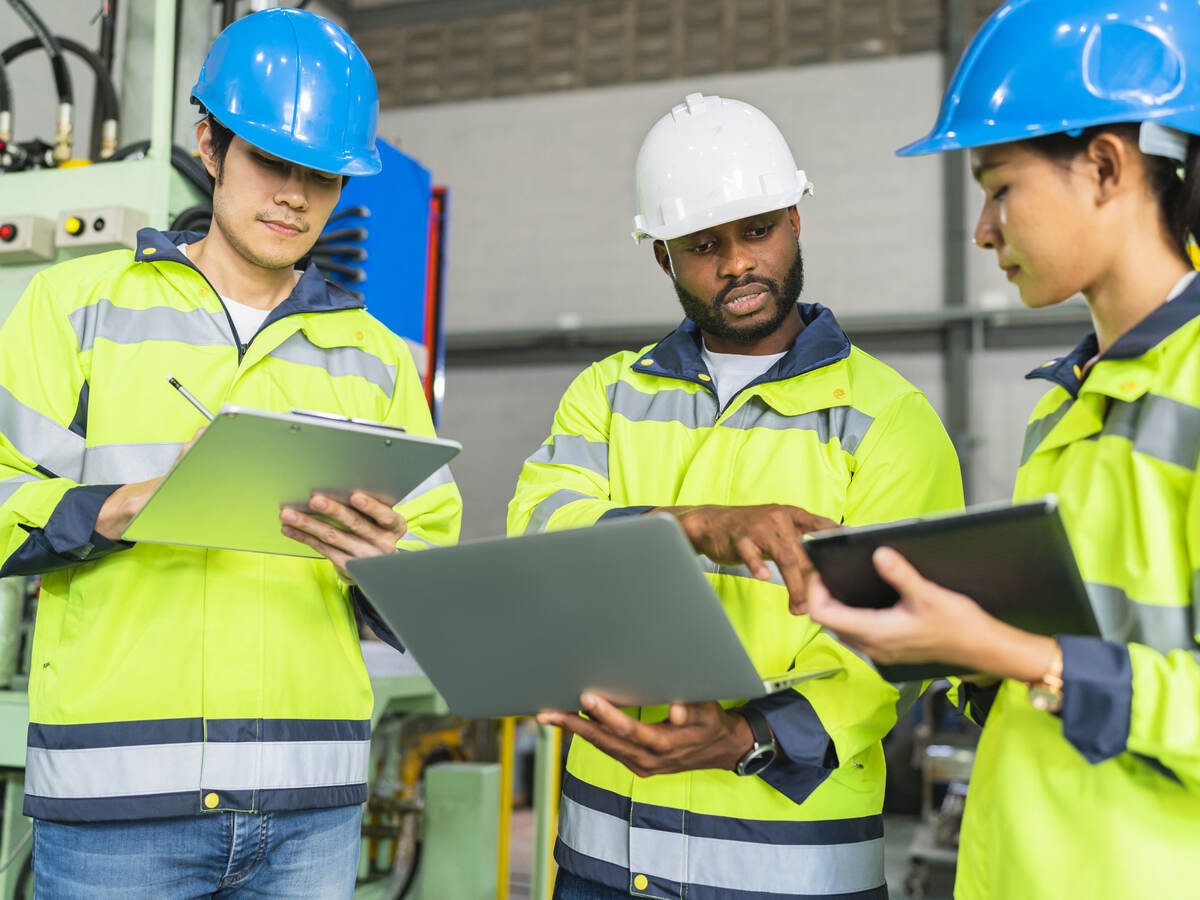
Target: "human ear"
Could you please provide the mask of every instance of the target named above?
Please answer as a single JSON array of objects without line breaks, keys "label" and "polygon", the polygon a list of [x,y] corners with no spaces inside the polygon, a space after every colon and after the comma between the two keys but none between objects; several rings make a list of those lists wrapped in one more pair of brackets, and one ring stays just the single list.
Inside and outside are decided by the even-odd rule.
[{"label": "human ear", "polygon": [[797,207],[793,206],[788,211],[788,217],[793,231],[796,237],[799,238],[801,229],[800,219]]},{"label": "human ear", "polygon": [[215,179],[217,175],[217,166],[212,147],[212,132],[206,117],[196,124],[196,137],[200,158],[209,175]]},{"label": "human ear", "polygon": [[1129,145],[1117,135],[1103,131],[1091,140],[1084,154],[1088,173],[1094,184],[1095,198],[1098,203],[1105,203],[1123,189],[1128,183],[1132,159]]},{"label": "human ear", "polygon": [[673,278],[673,273],[670,258],[664,241],[656,239],[653,243],[653,250],[657,263],[667,276]]}]

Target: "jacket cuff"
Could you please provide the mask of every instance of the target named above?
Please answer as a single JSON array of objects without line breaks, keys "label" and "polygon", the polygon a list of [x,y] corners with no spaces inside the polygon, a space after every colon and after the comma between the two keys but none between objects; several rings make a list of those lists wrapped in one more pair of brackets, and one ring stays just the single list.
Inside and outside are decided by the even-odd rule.
[{"label": "jacket cuff", "polygon": [[964,680],[955,682],[956,692],[956,707],[960,714],[980,727],[984,725],[1003,682],[1003,679],[987,686],[981,686]]},{"label": "jacket cuff", "polygon": [[643,515],[656,507],[653,506],[630,506],[611,509],[602,514],[597,521],[604,521],[613,519]]},{"label": "jacket cuff", "polygon": [[108,539],[94,530],[101,507],[110,495],[122,485],[78,485],[65,493],[42,528],[27,528],[28,537],[7,560],[0,570],[0,577],[40,574],[92,561],[133,546],[132,542]]},{"label": "jacket cuff", "polygon": [[385,643],[402,653],[406,652],[405,648],[399,638],[383,620],[373,605],[357,585],[349,585],[349,593],[357,618],[364,623]]},{"label": "jacket cuff", "polygon": [[839,765],[833,740],[825,729],[808,699],[794,690],[787,690],[746,702],[745,706],[757,710],[765,717],[775,736],[780,752],[773,763],[756,776],[796,803],[802,803]]},{"label": "jacket cuff", "polygon": [[1063,702],[1061,712],[1064,736],[1090,763],[1098,763],[1126,752],[1131,722],[1132,684],[1132,666],[1127,646],[1091,637],[1058,636],[1063,655]]}]

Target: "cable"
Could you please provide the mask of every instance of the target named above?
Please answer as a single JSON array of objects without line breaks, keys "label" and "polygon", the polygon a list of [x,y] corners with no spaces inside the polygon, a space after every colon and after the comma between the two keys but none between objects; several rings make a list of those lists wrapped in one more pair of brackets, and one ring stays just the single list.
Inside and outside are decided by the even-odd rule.
[{"label": "cable", "polygon": [[327,221],[327,224],[341,218],[349,216],[360,218],[369,218],[371,214],[370,209],[362,205],[350,207],[334,212]]},{"label": "cable", "polygon": [[341,256],[357,262],[364,261],[367,257],[367,251],[362,247],[351,244],[333,244],[318,243],[314,251],[323,256]]},{"label": "cable", "polygon": [[46,27],[44,23],[23,0],[9,0],[9,4],[35,35],[50,57],[55,80],[59,103],[69,105],[73,104],[73,92],[70,76],[63,58],[62,49],[58,40]]},{"label": "cable", "polygon": [[361,269],[336,262],[314,250],[312,254],[314,260],[318,263],[320,269],[326,272],[336,273],[343,276],[351,282],[356,284],[365,281],[367,277],[365,272]]},{"label": "cable", "polygon": [[[111,77],[105,68],[103,61],[94,51],[66,36],[56,36],[61,48],[79,57],[91,68],[96,78],[98,94],[103,103],[102,114],[104,119],[119,120],[119,100]],[[35,37],[29,37],[21,40],[4,49],[0,57],[5,64],[10,63],[29,52],[37,49],[41,42]]]},{"label": "cable", "polygon": [[206,205],[201,204],[187,208],[180,213],[171,224],[169,231],[192,231],[202,233],[207,233],[212,217],[212,209]]},{"label": "cable", "polygon": [[[101,0],[100,8],[90,25],[100,18],[100,42],[97,54],[110,81],[115,53],[115,29],[118,12],[118,0]],[[116,148],[117,134],[114,126],[110,141],[105,133],[100,93],[97,89],[94,95],[89,146],[89,159],[99,159],[108,156]]]},{"label": "cable", "polygon": [[324,232],[316,243],[319,248],[322,245],[342,241],[362,241],[366,239],[367,235],[367,230],[363,228],[346,228]]}]

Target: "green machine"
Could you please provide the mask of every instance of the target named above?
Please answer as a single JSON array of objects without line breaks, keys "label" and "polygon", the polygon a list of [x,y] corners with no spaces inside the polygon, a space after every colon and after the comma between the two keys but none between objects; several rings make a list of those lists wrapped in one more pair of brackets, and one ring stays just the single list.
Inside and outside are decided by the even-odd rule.
[{"label": "green machine", "polygon": [[[395,900],[400,897],[481,900],[497,897],[500,773],[498,764],[464,762],[472,742],[463,735],[468,726],[449,717],[444,703],[422,673],[373,674],[374,702],[370,800],[364,809],[363,846],[356,897]],[[85,253],[132,246],[138,227],[166,227],[183,211],[208,198],[172,164],[174,79],[158,75],[151,83],[150,142],[142,157],[93,164],[81,163],[21,171],[0,172],[0,320],[8,316],[31,277],[48,264]],[[0,885],[0,900],[33,894],[29,868],[31,823],[21,815],[28,708],[26,693],[33,585],[20,578],[0,582]],[[149,70],[157,74],[175,71],[177,0],[155,0]],[[95,7],[81,1],[80,16]],[[144,19],[147,9],[139,4],[134,13]]]}]

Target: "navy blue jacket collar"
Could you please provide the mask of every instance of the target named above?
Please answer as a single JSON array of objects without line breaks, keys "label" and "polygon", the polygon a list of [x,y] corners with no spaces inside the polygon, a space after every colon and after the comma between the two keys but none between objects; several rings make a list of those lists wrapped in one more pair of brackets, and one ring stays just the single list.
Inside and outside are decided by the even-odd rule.
[{"label": "navy blue jacket collar", "polygon": [[[365,304],[344,288],[324,276],[307,255],[297,263],[296,268],[302,269],[302,275],[288,297],[272,311],[264,326],[288,315],[298,313],[323,312],[362,308]],[[181,231],[161,231],[151,228],[143,228],[138,231],[135,261],[149,263],[166,260],[183,264],[200,272],[178,249],[178,244],[192,244],[205,236],[197,232]]]},{"label": "navy blue jacket collar", "polygon": [[[1196,277],[1178,296],[1158,307],[1114,343],[1097,362],[1108,360],[1135,359],[1145,354],[1200,314],[1200,277]],[[1042,378],[1061,385],[1073,396],[1077,396],[1087,373],[1083,370],[1087,362],[1098,354],[1099,346],[1095,332],[1091,332],[1068,354],[1049,362],[1027,374],[1026,379]]]},{"label": "navy blue jacket collar", "polygon": [[[751,385],[785,380],[832,364],[849,356],[851,346],[850,341],[829,309],[819,304],[798,303],[797,307],[805,327],[786,354]],[[702,331],[691,319],[684,319],[678,328],[659,342],[649,353],[642,355],[632,367],[638,372],[695,382],[711,388],[711,379],[701,355]]]}]

